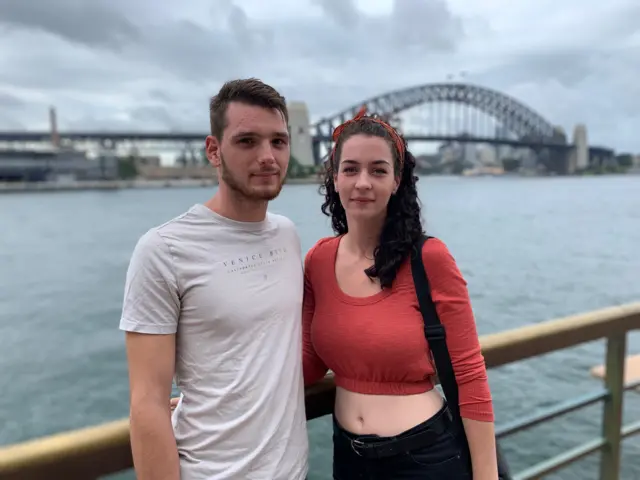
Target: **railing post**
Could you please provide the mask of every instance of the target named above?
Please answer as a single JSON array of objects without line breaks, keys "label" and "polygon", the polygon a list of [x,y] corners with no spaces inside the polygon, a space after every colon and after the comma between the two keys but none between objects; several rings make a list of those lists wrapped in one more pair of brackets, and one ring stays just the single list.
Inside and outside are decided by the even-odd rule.
[{"label": "railing post", "polygon": [[621,441],[621,434],[624,391],[624,371],[626,356],[626,332],[608,338],[607,341],[605,386],[609,393],[604,402],[602,426],[602,433],[606,443],[602,450],[600,466],[600,480],[618,480],[620,473]]}]

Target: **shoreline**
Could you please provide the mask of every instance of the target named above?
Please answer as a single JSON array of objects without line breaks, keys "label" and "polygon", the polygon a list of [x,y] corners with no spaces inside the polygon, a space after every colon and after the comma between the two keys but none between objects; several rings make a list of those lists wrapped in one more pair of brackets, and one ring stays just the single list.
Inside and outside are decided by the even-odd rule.
[{"label": "shoreline", "polygon": [[150,180],[137,179],[133,180],[109,180],[87,181],[57,182],[8,182],[0,183],[0,194],[5,193],[61,192],[76,191],[101,190],[105,191],[129,189],[148,189],[171,188],[190,188],[212,186],[218,185],[216,181],[204,179],[184,179]]},{"label": "shoreline", "polygon": [[[160,179],[156,180],[139,178],[126,180],[80,180],[64,182],[0,182],[0,194],[21,193],[87,191],[93,190],[98,191],[106,191],[132,189],[196,188],[213,187],[218,185],[217,179],[198,179],[188,178]],[[463,178],[478,178],[482,177],[499,178],[559,178],[551,176],[502,174],[503,175],[453,175],[453,177]],[[315,175],[307,178],[290,178],[286,180],[285,185],[318,185],[322,184],[322,179]],[[421,178],[437,177],[450,175],[417,175]],[[582,176],[587,178],[591,176]],[[632,174],[628,176],[636,176]]]},{"label": "shoreline", "polygon": [[[0,182],[0,194],[7,193],[61,192],[99,190],[106,191],[130,189],[153,189],[176,188],[194,188],[213,187],[219,185],[216,179],[164,179],[160,180],[138,179],[134,180],[109,180],[87,181],[57,182]],[[320,184],[316,178],[309,178],[307,179],[288,179],[286,184]]]}]

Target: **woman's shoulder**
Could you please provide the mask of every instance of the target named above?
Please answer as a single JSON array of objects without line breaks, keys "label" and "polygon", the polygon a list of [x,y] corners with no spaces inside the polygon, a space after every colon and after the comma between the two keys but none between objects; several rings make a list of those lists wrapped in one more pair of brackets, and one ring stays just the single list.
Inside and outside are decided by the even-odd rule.
[{"label": "woman's shoulder", "polygon": [[425,241],[423,245],[422,250],[423,255],[438,255],[449,252],[448,248],[444,241],[437,237],[428,236]]},{"label": "woman's shoulder", "polygon": [[340,236],[331,236],[319,239],[308,251],[305,257],[305,269],[316,263],[325,261],[332,256],[340,241]]},{"label": "woman's shoulder", "polygon": [[444,241],[436,237],[428,237],[423,246],[422,251],[422,258],[427,269],[431,268],[449,270],[447,269],[455,268],[456,262],[450,250]]}]

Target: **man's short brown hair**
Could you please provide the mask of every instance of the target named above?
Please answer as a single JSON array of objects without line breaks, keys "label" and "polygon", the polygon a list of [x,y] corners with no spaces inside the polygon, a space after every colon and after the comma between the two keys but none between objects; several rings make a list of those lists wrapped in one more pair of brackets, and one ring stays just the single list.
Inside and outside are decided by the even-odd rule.
[{"label": "man's short brown hair", "polygon": [[269,109],[278,109],[283,115],[287,126],[289,118],[285,98],[281,95],[272,87],[255,78],[239,79],[226,82],[221,88],[217,95],[211,98],[209,107],[210,113],[210,122],[211,134],[219,140],[222,139],[224,129],[226,128],[226,114],[228,106],[231,102],[240,102],[248,105],[261,107]]}]

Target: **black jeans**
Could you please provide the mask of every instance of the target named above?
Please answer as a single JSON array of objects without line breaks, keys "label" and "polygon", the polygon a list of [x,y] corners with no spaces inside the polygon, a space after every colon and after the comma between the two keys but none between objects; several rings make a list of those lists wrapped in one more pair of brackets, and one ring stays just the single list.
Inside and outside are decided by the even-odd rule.
[{"label": "black jeans", "polygon": [[380,437],[376,435],[356,435],[343,429],[334,418],[334,434],[333,479],[338,480],[472,480],[470,458],[467,447],[459,440],[458,429],[451,419],[451,415],[446,404],[437,414],[423,423],[394,437]]}]

